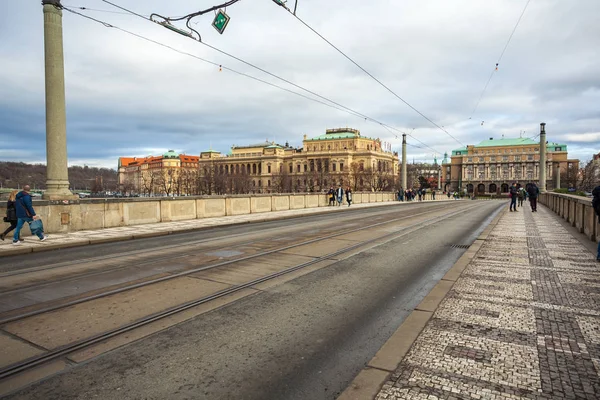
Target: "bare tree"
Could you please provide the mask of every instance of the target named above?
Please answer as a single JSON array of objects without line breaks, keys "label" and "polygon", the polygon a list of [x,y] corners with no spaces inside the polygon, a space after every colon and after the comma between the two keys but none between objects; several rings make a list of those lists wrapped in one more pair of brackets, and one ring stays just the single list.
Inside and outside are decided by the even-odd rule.
[{"label": "bare tree", "polygon": [[584,167],[580,169],[577,178],[577,188],[583,191],[590,192],[597,186],[600,184],[600,166],[592,160],[586,162]]},{"label": "bare tree", "polygon": [[290,193],[292,190],[292,178],[289,174],[285,168],[279,173],[273,175],[273,181],[272,183],[274,192],[279,193]]}]

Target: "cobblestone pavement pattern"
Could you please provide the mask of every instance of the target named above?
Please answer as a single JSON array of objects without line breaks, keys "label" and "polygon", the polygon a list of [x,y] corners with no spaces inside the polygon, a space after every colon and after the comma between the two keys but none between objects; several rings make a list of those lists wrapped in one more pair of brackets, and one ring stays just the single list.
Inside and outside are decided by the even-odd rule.
[{"label": "cobblestone pavement pattern", "polygon": [[417,339],[409,352],[376,397],[377,400],[404,399],[600,399],[600,266],[589,251],[566,231],[551,213],[542,206],[535,214],[526,206],[518,211],[505,213]]}]

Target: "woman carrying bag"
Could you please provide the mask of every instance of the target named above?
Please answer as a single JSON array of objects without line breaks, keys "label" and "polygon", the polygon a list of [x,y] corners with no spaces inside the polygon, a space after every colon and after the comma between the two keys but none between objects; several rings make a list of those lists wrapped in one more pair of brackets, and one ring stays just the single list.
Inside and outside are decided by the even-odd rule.
[{"label": "woman carrying bag", "polygon": [[16,228],[18,219],[16,212],[16,204],[15,206],[17,190],[13,190],[10,194],[7,202],[6,209],[6,216],[4,217],[3,221],[11,224],[0,236],[0,240],[4,241],[7,234]]}]

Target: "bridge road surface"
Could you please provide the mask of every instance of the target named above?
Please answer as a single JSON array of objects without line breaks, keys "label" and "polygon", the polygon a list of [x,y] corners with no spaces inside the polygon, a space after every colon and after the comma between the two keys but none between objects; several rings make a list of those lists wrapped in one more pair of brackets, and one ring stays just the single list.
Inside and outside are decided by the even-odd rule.
[{"label": "bridge road surface", "polygon": [[[451,245],[469,245],[505,204],[495,201],[459,201],[447,203],[454,211],[464,210],[436,224],[427,224],[388,241],[281,284],[272,286],[237,301],[116,349],[8,395],[7,399],[304,399],[316,400],[336,398],[465,250]],[[371,215],[383,212],[381,207],[235,227],[226,227],[207,231],[20,256],[10,268],[25,268],[44,263],[112,252],[129,251],[136,248],[165,246],[209,236],[218,237],[233,233],[257,233],[265,227],[287,229],[312,221],[317,226],[334,226],[343,219],[366,225]],[[391,217],[398,211],[415,210],[415,214],[437,204],[416,203],[388,209]],[[411,224],[428,219],[426,214],[412,219]]]}]

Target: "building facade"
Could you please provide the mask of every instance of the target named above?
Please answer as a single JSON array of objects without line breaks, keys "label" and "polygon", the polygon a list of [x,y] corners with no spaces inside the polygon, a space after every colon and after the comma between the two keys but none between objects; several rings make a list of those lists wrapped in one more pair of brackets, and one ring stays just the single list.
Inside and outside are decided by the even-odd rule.
[{"label": "building facade", "polygon": [[380,140],[362,136],[359,130],[345,128],[326,130],[325,134],[310,138],[304,135],[302,148],[293,148],[288,145],[278,145],[271,141],[247,146],[233,146],[229,154],[225,155],[211,150],[200,153],[199,166],[202,193],[262,193],[285,192],[307,192],[322,191],[336,185],[349,186],[356,190],[383,190],[393,186],[398,172],[398,154],[384,149]]},{"label": "building facade", "polygon": [[[528,183],[538,183],[540,170],[539,160],[540,154],[540,143],[527,138],[505,139],[495,139],[491,138],[476,145],[469,145],[459,149],[453,150],[449,161],[446,154],[442,164],[443,170],[443,191],[465,191],[476,194],[494,194],[507,193],[511,184],[515,182],[523,187]],[[567,145],[547,142],[546,146],[547,152],[546,165],[541,167],[546,168],[546,187],[548,191],[558,187],[569,187],[570,180],[575,177],[579,168],[579,160],[568,158]]]},{"label": "building facade", "polygon": [[121,157],[118,161],[118,186],[120,191],[125,194],[162,195],[182,195],[195,194],[195,188],[198,177],[198,163],[199,157],[177,153],[170,149],[169,151],[160,156],[136,157]]}]

